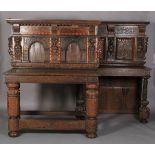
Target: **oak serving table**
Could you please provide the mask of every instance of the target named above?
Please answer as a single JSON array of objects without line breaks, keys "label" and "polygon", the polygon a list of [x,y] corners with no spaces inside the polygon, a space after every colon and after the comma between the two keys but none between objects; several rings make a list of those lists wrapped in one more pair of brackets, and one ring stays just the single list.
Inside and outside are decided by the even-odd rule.
[{"label": "oak serving table", "polygon": [[[147,81],[150,76],[150,69],[145,67],[145,55],[147,51],[148,38],[145,34],[146,25],[150,22],[120,22],[69,20],[31,20],[7,19],[7,21],[12,27],[12,33],[9,39],[9,53],[11,57],[11,61],[12,69],[11,69],[5,73],[5,79],[8,89],[7,93],[8,99],[8,117],[9,136],[14,137],[18,136],[22,129],[39,129],[79,131],[85,131],[88,138],[95,138],[97,135],[97,115],[103,113],[137,113],[141,122],[147,122],[149,115],[149,111],[147,97]],[[63,84],[77,84],[76,107],[75,111],[21,111],[20,106],[20,83],[40,83]],[[35,114],[48,116],[57,115],[75,115],[75,118],[67,119],[33,119],[22,118],[22,115],[37,115]]]}]

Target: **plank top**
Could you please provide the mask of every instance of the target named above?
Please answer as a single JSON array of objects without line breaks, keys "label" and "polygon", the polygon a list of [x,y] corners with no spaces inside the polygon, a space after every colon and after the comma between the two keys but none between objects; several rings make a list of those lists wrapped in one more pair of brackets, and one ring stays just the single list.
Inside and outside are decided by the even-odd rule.
[{"label": "plank top", "polygon": [[30,19],[32,20],[28,19],[13,19],[9,18],[5,20],[7,21],[7,22],[11,24],[19,24],[23,25],[32,24],[88,24],[92,25],[105,24],[132,24],[130,25],[134,24],[139,25],[143,24],[141,25],[145,24],[146,25],[150,23],[147,21],[107,21],[91,20],[64,20],[48,19]]}]

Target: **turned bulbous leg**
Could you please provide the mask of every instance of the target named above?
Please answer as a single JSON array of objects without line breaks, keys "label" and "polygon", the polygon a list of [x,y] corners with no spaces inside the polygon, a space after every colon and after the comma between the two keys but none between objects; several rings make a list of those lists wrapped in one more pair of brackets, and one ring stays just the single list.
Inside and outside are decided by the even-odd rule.
[{"label": "turned bulbous leg", "polygon": [[20,92],[19,87],[20,89],[20,84],[16,83],[7,83],[8,90],[7,93],[7,98],[8,114],[8,128],[9,130],[8,135],[11,137],[17,137],[19,134],[19,126],[20,110]]},{"label": "turned bulbous leg", "polygon": [[94,83],[92,84],[87,84],[86,87],[86,136],[89,138],[93,138],[97,137],[97,121],[98,105],[98,84]]}]

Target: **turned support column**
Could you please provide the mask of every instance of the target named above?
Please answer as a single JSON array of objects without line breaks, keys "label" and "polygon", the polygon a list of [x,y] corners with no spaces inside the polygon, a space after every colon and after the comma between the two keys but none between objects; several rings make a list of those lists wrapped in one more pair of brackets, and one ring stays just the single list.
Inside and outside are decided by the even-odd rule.
[{"label": "turned support column", "polygon": [[86,105],[85,107],[85,102],[84,89],[84,85],[80,84],[81,85],[77,85],[76,100],[76,110],[75,108],[76,113],[76,117],[79,119],[84,119],[85,115]]},{"label": "turned support column", "polygon": [[20,92],[19,87],[20,89],[20,84],[16,83],[8,83],[6,84],[8,88],[7,95],[8,117],[9,117],[8,120],[8,125],[9,133],[8,133],[10,137],[17,137],[19,133],[19,126],[20,110]]},{"label": "turned support column", "polygon": [[143,77],[141,83],[141,92],[140,101],[139,114],[139,118],[140,122],[145,123],[147,122],[149,117],[150,111],[150,110],[147,106],[149,103],[147,99],[147,92],[148,78],[150,77]]},{"label": "turned support column", "polygon": [[86,136],[89,138],[95,138],[97,135],[97,121],[98,105],[98,83],[89,83],[91,84],[86,84]]}]

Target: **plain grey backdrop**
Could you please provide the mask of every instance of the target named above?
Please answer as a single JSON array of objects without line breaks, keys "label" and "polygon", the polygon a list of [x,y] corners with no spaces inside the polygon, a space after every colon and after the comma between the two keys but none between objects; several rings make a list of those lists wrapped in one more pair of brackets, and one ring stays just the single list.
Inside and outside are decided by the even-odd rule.
[{"label": "plain grey backdrop", "polygon": [[[60,12],[0,12],[0,143],[155,143],[155,103],[154,105],[155,97],[155,74],[153,62],[153,58],[155,46],[155,12],[102,12],[104,11],[95,12],[91,11],[87,12],[72,12],[68,11],[66,12],[58,11]],[[139,123],[132,115],[115,115],[115,114],[99,116],[99,127],[98,133],[99,137],[95,139],[91,140],[86,138],[83,134],[71,133],[73,134],[53,133],[24,133],[19,137],[14,139],[7,137],[7,112],[6,89],[3,73],[11,68],[10,63],[10,57],[8,53],[8,38],[11,32],[10,25],[6,23],[5,18],[36,19],[58,19],[87,20],[126,21],[150,21],[150,24],[147,28],[147,34],[149,37],[148,51],[146,57],[146,66],[152,68],[151,77],[149,81],[148,94],[148,100],[150,101],[151,115],[149,123],[144,125]],[[76,86],[72,85],[51,85],[21,84],[21,108],[27,110],[38,109],[42,110],[61,109],[75,109],[75,96]]]}]

